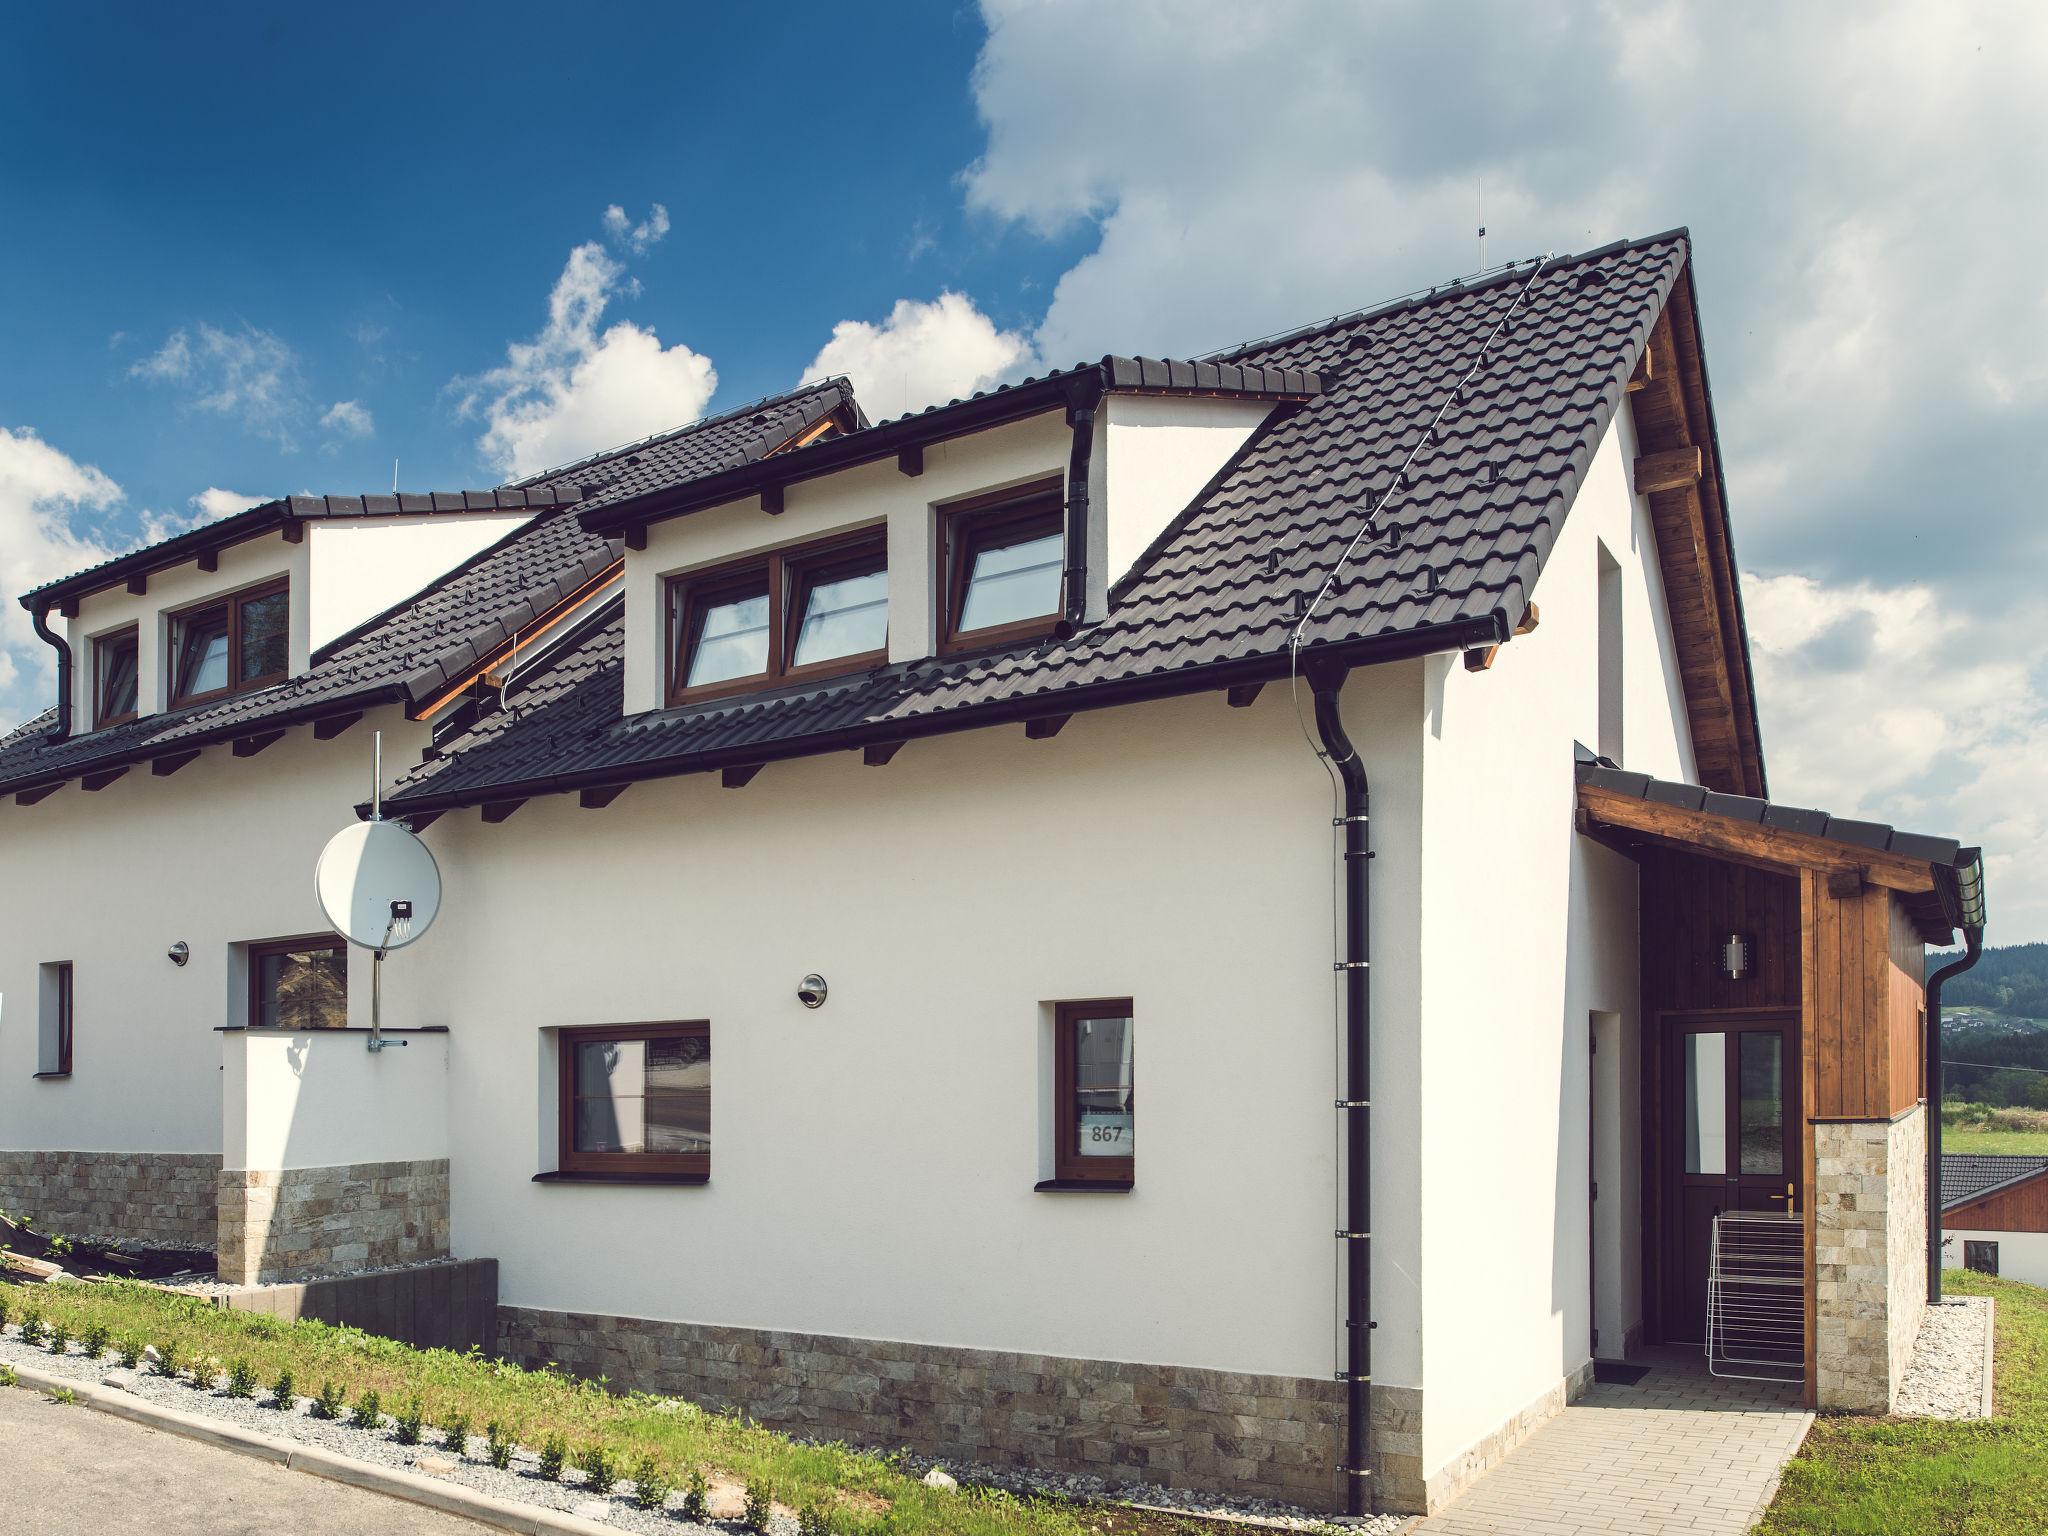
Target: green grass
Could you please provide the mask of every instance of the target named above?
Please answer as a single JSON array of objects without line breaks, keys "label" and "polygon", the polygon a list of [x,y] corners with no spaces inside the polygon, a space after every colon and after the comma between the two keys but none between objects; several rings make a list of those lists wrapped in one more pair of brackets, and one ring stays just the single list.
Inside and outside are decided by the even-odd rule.
[{"label": "green grass", "polygon": [[1944,1153],[1964,1154],[2048,1155],[2048,1132],[2022,1131],[1945,1126],[1942,1133],[1942,1149]]},{"label": "green grass", "polygon": [[[105,1325],[113,1339],[175,1346],[180,1361],[207,1358],[247,1362],[260,1382],[263,1402],[279,1373],[289,1369],[300,1393],[311,1394],[326,1379],[345,1387],[350,1404],[374,1389],[388,1405],[418,1398],[429,1424],[462,1414],[476,1427],[497,1421],[510,1439],[536,1451],[550,1435],[561,1435],[574,1458],[598,1444],[626,1467],[650,1456],[683,1486],[696,1470],[717,1482],[768,1487],[781,1504],[824,1511],[831,1531],[860,1536],[1086,1536],[1093,1531],[1158,1536],[1171,1532],[1214,1532],[1218,1527],[1124,1509],[1085,1507],[967,1488],[952,1493],[928,1488],[889,1459],[836,1445],[803,1445],[741,1418],[708,1412],[680,1399],[617,1394],[554,1370],[530,1371],[478,1356],[415,1348],[350,1329],[218,1309],[204,1301],[127,1281],[35,1289],[33,1299],[48,1321],[78,1333],[91,1322]],[[30,1298],[22,1288],[0,1283],[0,1302],[18,1319]]]},{"label": "green grass", "polygon": [[2048,1290],[1957,1271],[1943,1276],[1947,1292],[1996,1297],[1995,1417],[1988,1421],[1949,1421],[1821,1417],[1789,1466],[1758,1536],[2004,1536],[2048,1530]]}]

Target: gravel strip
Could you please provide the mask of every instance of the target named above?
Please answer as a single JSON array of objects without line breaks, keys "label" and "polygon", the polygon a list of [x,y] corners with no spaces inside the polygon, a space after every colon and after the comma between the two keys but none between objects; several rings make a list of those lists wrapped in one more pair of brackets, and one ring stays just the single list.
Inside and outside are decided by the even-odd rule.
[{"label": "gravel strip", "polygon": [[1953,1297],[1927,1309],[1913,1357],[1901,1385],[1895,1412],[1905,1416],[1959,1419],[1982,1418],[1988,1357],[1987,1342],[1992,1321],[1992,1300],[1985,1297]]}]

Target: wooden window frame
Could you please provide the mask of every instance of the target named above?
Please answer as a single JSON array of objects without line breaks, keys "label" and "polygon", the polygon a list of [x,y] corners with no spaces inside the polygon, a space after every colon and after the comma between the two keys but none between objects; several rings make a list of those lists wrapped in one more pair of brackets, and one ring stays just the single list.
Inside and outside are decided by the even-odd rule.
[{"label": "wooden window frame", "polygon": [[[290,577],[280,576],[229,594],[211,597],[168,614],[167,693],[171,709],[209,702],[273,686],[288,679],[290,663]],[[223,688],[182,695],[177,691],[183,653],[183,630],[188,623],[224,608],[227,616],[227,683]],[[287,599],[285,666],[280,670],[243,681],[239,679],[242,636],[242,610],[247,604],[284,592]]]},{"label": "wooden window frame", "polygon": [[[950,655],[1036,640],[1052,634],[1063,616],[1066,568],[1064,481],[1055,476],[1005,490],[938,506],[939,648],[940,655]],[[959,625],[968,592],[971,555],[991,534],[1050,519],[1062,542],[1062,575],[1053,610],[1043,615],[963,632]]]},{"label": "wooden window frame", "polygon": [[[92,640],[93,699],[93,729],[100,729],[131,722],[137,718],[140,704],[139,643],[139,625],[132,624],[96,637]],[[136,707],[123,712],[109,712],[104,694],[106,674],[105,656],[109,648],[124,645],[135,653],[135,669]]]},{"label": "wooden window frame", "polygon": [[[1082,1020],[1116,1018],[1129,1019],[1135,1032],[1135,1010],[1133,1000],[1127,997],[1057,1002],[1054,1006],[1054,1173],[1057,1183],[1125,1187],[1134,1185],[1134,1155],[1120,1158],[1084,1158],[1075,1149],[1079,1124],[1073,1026]],[[1133,1102],[1135,1097],[1135,1069],[1133,1065]]]},{"label": "wooden window frame", "polygon": [[38,1031],[38,1069],[32,1077],[42,1080],[64,1079],[72,1076],[75,1020],[75,989],[74,962],[68,961],[48,962],[46,967],[54,973],[57,987],[56,1009],[57,1041],[56,1065],[47,1071],[41,1068],[40,1019]]},{"label": "wooden window frame", "polygon": [[[279,1032],[299,1032],[284,1027],[263,1024],[262,970],[261,961],[266,957],[321,950],[342,952],[344,979],[347,973],[347,941],[337,934],[322,933],[250,942],[245,948],[247,994],[246,1001],[245,1028],[258,1030],[275,1029]],[[345,1011],[343,1026],[321,1026],[322,1032],[334,1032],[347,1027]]]},{"label": "wooden window frame", "polygon": [[710,1153],[607,1153],[580,1151],[574,1145],[577,1045],[587,1041],[617,1041],[698,1037],[710,1041],[712,1027],[707,1019],[624,1025],[567,1026],[558,1031],[558,1171],[562,1174],[630,1179],[636,1177],[669,1180],[706,1180],[710,1173]]},{"label": "wooden window frame", "polygon": [[[783,683],[835,676],[875,667],[887,661],[887,647],[798,666],[789,664],[803,616],[801,598],[818,574],[874,556],[887,577],[886,527],[873,526],[669,577],[664,584],[667,673],[666,701],[671,706],[760,691]],[[765,670],[694,687],[686,685],[689,636],[696,611],[736,592],[759,589],[765,584],[767,594],[769,650]]]}]

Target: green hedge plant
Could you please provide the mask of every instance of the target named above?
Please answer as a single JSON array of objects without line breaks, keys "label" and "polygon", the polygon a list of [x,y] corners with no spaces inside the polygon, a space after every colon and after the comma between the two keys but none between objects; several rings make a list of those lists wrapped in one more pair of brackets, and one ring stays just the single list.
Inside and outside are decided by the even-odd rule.
[{"label": "green hedge plant", "polygon": [[375,1430],[381,1427],[381,1400],[378,1392],[374,1388],[363,1391],[350,1412],[349,1422],[353,1428]]},{"label": "green hedge plant", "polygon": [[295,1380],[291,1371],[287,1369],[280,1372],[272,1389],[272,1407],[282,1411],[293,1411],[296,1406]]},{"label": "green hedge plant", "polygon": [[674,1486],[672,1477],[653,1455],[643,1453],[635,1463],[632,1472],[634,1505],[644,1510],[657,1510],[663,1508]]}]

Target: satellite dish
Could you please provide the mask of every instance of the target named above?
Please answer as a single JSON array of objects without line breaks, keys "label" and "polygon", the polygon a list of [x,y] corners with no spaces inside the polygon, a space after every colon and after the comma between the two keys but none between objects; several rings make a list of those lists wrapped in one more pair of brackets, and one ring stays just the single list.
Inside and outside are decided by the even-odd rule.
[{"label": "satellite dish", "polygon": [[332,837],[319,859],[315,877],[318,900],[330,923],[348,942],[380,953],[406,946],[424,935],[437,914],[442,890],[438,866],[426,845],[398,822],[375,820],[351,824]]}]

